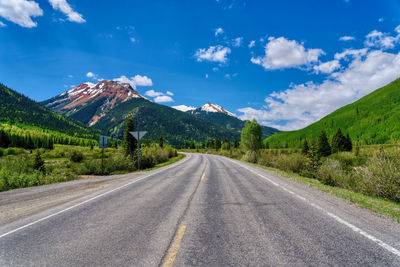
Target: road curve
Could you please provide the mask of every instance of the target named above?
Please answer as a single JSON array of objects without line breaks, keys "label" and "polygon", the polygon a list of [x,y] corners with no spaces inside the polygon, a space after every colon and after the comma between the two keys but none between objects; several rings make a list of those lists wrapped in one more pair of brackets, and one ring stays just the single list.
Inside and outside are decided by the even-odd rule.
[{"label": "road curve", "polygon": [[84,197],[13,222],[0,227],[0,266],[277,266],[400,266],[400,224],[350,204],[343,200],[262,169],[240,162],[214,155],[189,154],[185,159],[172,165],[137,176]]}]

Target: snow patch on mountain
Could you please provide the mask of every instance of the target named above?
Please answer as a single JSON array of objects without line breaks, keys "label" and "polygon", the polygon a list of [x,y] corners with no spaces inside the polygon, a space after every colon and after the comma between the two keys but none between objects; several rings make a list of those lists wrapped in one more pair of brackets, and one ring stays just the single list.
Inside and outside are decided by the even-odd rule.
[{"label": "snow patch on mountain", "polygon": [[180,105],[176,106],[172,106],[172,108],[173,108],[180,111],[185,112],[197,109],[196,107],[189,106],[183,105]]}]

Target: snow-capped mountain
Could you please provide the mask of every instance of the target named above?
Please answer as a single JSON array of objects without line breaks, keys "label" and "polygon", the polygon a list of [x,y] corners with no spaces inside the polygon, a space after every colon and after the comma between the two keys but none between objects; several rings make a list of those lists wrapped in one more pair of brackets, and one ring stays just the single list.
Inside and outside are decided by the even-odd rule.
[{"label": "snow-capped mountain", "polygon": [[172,108],[185,112],[189,112],[193,114],[194,113],[203,111],[209,113],[207,112],[218,113],[222,113],[236,118],[238,117],[234,114],[226,110],[222,107],[218,105],[208,102],[207,103],[200,107],[195,107],[183,105],[173,106]]},{"label": "snow-capped mountain", "polygon": [[[239,117],[223,108],[222,106],[208,102],[200,107],[194,107],[183,105],[173,106],[173,108],[184,112],[192,115],[208,122],[222,127],[240,134],[242,128],[244,127],[245,121],[241,120]],[[265,126],[261,126],[263,133],[263,139],[279,131],[273,128]]]},{"label": "snow-capped mountain", "polygon": [[50,99],[42,103],[47,107],[52,109],[61,114],[65,114],[72,117],[77,117],[73,115],[79,113],[80,117],[86,117],[82,121],[90,125],[94,124],[109,111],[119,104],[135,98],[148,99],[141,95],[127,83],[122,83],[118,81],[109,80],[102,80],[95,84],[89,82],[83,83],[64,93]]}]

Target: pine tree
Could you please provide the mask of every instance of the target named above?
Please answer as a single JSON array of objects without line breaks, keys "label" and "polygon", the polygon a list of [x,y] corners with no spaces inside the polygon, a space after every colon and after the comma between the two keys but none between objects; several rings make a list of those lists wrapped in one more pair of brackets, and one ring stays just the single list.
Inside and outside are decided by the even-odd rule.
[{"label": "pine tree", "polygon": [[332,143],[332,153],[336,153],[338,152],[345,151],[346,141],[347,143],[346,138],[342,133],[341,129],[339,127],[337,131],[334,135],[333,134],[331,145]]},{"label": "pine tree", "polygon": [[324,129],[322,129],[319,136],[318,143],[318,152],[320,156],[326,157],[330,155],[331,153],[331,147],[330,147],[328,139],[326,133]]},{"label": "pine tree", "polygon": [[349,135],[349,133],[347,133],[346,136],[345,151],[352,151],[353,145],[352,146],[352,141]]},{"label": "pine tree", "polygon": [[309,147],[308,142],[305,136],[302,146],[302,153],[303,155],[307,155],[309,151]]},{"label": "pine tree", "polygon": [[44,173],[45,171],[44,160],[43,160],[39,151],[36,152],[38,153],[36,153],[34,158],[33,167],[35,170],[39,170],[39,171]]},{"label": "pine tree", "polygon": [[134,123],[132,118],[130,117],[127,118],[124,133],[124,138],[123,136],[124,142],[124,148],[126,155],[128,155],[133,156],[137,147],[137,140],[129,133],[133,131],[134,131]]},{"label": "pine tree", "polygon": [[163,137],[164,136],[160,135],[159,140],[159,145],[162,149],[163,148],[164,142]]},{"label": "pine tree", "polygon": [[320,156],[318,152],[318,146],[317,142],[313,139],[310,144],[309,146],[308,157],[310,161],[309,164],[309,168],[314,174],[314,176],[316,171],[317,171],[320,164]]}]

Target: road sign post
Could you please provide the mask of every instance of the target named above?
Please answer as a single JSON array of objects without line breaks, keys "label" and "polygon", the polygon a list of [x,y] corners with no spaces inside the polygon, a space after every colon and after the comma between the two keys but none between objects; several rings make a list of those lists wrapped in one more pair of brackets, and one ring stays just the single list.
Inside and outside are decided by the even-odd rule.
[{"label": "road sign post", "polygon": [[130,132],[130,133],[138,142],[138,149],[137,147],[138,155],[138,170],[140,170],[140,159],[142,155],[141,152],[140,143],[140,139],[144,137],[146,135],[147,131],[133,131],[135,132]]},{"label": "road sign post", "polygon": [[107,148],[107,136],[100,136],[99,141],[99,148],[102,149],[101,162],[101,173],[103,176],[104,172],[104,167],[103,163],[104,155],[104,149]]}]

